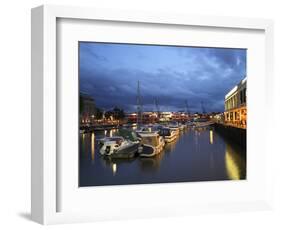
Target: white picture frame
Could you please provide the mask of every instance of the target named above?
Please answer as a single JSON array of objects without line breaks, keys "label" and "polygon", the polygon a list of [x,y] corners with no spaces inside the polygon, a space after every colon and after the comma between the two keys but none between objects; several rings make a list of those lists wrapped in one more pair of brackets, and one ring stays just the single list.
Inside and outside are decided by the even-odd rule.
[{"label": "white picture frame", "polygon": [[[270,161],[270,139],[267,135],[264,146],[265,156],[259,160],[265,164],[257,167],[263,168],[263,179],[252,186],[252,190],[261,185],[265,190],[252,199],[244,198],[214,200],[206,198],[203,203],[192,203],[182,202],[176,198],[170,197],[167,204],[154,203],[149,209],[129,204],[123,209],[127,212],[118,211],[116,208],[110,212],[105,209],[99,204],[94,209],[86,208],[83,202],[77,211],[59,210],[58,205],[64,194],[58,192],[63,180],[59,176],[60,166],[57,154],[58,149],[57,134],[59,124],[57,120],[58,114],[57,99],[60,89],[57,84],[58,64],[57,56],[58,52],[57,40],[58,36],[58,24],[59,19],[104,21],[109,24],[115,22],[150,24],[154,26],[166,26],[170,28],[179,26],[183,27],[188,26],[206,28],[218,28],[224,30],[240,29],[244,31],[263,31],[264,51],[262,60],[265,73],[261,73],[260,80],[256,86],[252,86],[253,97],[261,98],[265,110],[272,110],[274,105],[273,90],[274,79],[273,74],[273,24],[272,20],[223,17],[177,15],[157,13],[122,11],[105,10],[86,8],[45,5],[32,9],[32,173],[31,171],[32,181],[31,195],[32,199],[31,210],[33,220],[42,224],[50,224],[115,219],[179,215],[212,212],[218,212],[267,209],[272,207],[272,185]],[[183,184],[147,185],[137,185],[137,189],[145,189],[154,192],[165,190],[176,196],[178,190],[186,189],[184,182]],[[126,188],[126,186],[115,186],[113,187],[104,187],[99,194],[101,197],[103,192],[110,194],[114,189],[127,194],[133,191],[134,187]],[[206,188],[213,192],[212,188],[219,186],[225,182],[214,182],[210,185],[196,185],[197,189],[201,187],[206,194]],[[267,127],[263,128],[265,133],[269,133],[274,125],[269,122]],[[259,138],[258,134],[253,131],[249,130],[250,139]],[[252,111],[259,111],[259,104],[253,104]],[[73,204],[69,203],[68,207],[72,205],[74,210],[79,203],[73,200]],[[262,89],[260,96],[253,88]],[[251,164],[261,164],[257,158],[257,162],[251,160]],[[190,184],[190,192],[195,185]],[[261,117],[269,116],[262,112]],[[236,186],[228,184],[229,189]],[[256,125],[253,121],[252,128]],[[86,211],[81,211],[84,206]],[[68,200],[73,199],[70,195]],[[88,189],[87,193],[92,192]]]}]

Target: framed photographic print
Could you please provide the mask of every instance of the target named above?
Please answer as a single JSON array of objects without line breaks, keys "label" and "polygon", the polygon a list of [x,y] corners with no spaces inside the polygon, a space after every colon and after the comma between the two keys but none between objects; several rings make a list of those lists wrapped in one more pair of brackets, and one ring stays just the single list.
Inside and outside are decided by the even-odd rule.
[{"label": "framed photographic print", "polygon": [[174,215],[197,213],[266,209],[271,207],[270,140],[264,133],[269,133],[273,126],[270,122],[265,126],[260,127],[259,120],[268,120],[268,112],[273,106],[273,45],[272,36],[273,26],[271,20],[218,17],[203,17],[137,12],[106,11],[73,7],[53,6],[42,6],[32,10],[32,219],[43,224]]},{"label": "framed photographic print", "polygon": [[79,105],[80,111],[79,134],[79,186],[119,185],[157,183],[228,180],[235,179],[241,180],[246,179],[246,131],[247,119],[246,96],[246,49],[236,48],[219,48],[115,43],[85,42],[79,41]]}]

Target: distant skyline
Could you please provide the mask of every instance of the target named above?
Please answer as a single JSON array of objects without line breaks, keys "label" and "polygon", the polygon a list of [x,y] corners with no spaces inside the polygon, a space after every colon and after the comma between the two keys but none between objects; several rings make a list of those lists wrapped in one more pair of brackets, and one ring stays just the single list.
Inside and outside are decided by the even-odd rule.
[{"label": "distant skyline", "polygon": [[80,92],[88,94],[94,98],[98,108],[109,110],[116,106],[123,109],[127,112],[131,112],[136,111],[137,83],[139,80],[143,107],[143,111],[155,111],[155,99],[158,100],[160,111],[186,111],[185,101],[188,101],[189,108],[190,112],[202,112],[201,103],[203,101],[206,112],[220,112],[224,111],[224,96],[230,90],[246,76],[246,49],[189,47],[122,44],[109,43],[79,42],[79,68]]}]

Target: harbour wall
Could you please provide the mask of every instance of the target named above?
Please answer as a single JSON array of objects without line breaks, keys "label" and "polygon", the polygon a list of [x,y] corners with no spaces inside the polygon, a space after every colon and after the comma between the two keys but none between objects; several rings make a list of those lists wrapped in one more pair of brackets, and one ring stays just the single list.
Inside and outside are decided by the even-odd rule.
[{"label": "harbour wall", "polygon": [[223,124],[216,123],[215,125],[214,123],[214,127],[217,132],[218,133],[224,138],[228,141],[231,142],[235,143],[239,145],[244,148],[246,148],[247,137],[247,133],[246,129],[238,128],[230,126],[227,126]]}]

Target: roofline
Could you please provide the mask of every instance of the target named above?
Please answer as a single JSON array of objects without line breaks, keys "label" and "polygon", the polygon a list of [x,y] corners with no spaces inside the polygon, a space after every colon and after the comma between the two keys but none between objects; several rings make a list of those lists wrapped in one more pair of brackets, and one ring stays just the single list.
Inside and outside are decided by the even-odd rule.
[{"label": "roofline", "polygon": [[247,77],[246,77],[243,79],[236,85],[225,95],[225,99],[226,99],[233,95],[237,90],[240,84],[241,85],[245,83],[246,83],[247,79]]}]

